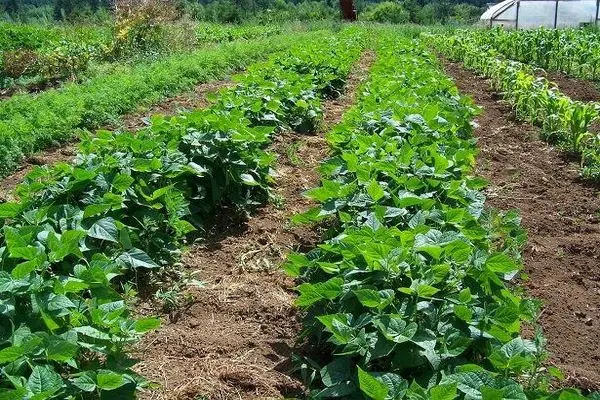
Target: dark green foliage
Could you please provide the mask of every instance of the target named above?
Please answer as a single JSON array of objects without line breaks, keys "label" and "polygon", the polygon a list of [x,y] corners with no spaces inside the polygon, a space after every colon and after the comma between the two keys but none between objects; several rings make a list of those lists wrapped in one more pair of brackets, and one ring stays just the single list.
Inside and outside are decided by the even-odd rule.
[{"label": "dark green foliage", "polygon": [[282,32],[282,28],[275,25],[271,26],[257,25],[227,25],[226,24],[208,23],[199,23],[196,29],[196,38],[199,43],[227,42],[242,39],[251,39],[268,36],[276,35]]},{"label": "dark green foliage", "polygon": [[[338,1],[326,0],[214,0],[207,1],[188,0],[174,2],[179,10],[198,20],[222,23],[238,23],[248,21],[257,21],[263,23],[271,23],[293,21],[340,20],[340,11]],[[444,23],[471,24],[486,9],[486,0],[465,0],[459,1],[437,0],[406,0],[390,2],[386,0],[379,1],[357,0],[355,4],[359,14],[359,19],[386,22],[409,22],[424,24],[437,24]],[[41,0],[37,4],[42,15],[47,14],[46,19],[52,18],[74,20],[85,20],[95,13],[101,18],[107,19],[107,15],[102,16],[97,10],[106,10],[107,5],[96,0]],[[372,10],[378,8],[379,3],[393,3],[401,6],[409,15],[408,21],[405,18],[406,14],[398,9],[392,11],[390,4],[386,5],[385,17],[380,16],[375,19],[371,16]],[[15,18],[24,12],[8,11],[11,0],[2,0],[7,2],[6,14]],[[27,14],[35,15],[30,9]],[[20,19],[28,19],[25,14]],[[393,17],[401,13],[402,17]]]},{"label": "dark green foliage", "polygon": [[406,23],[410,22],[410,13],[404,8],[402,4],[395,2],[382,2],[368,9],[363,15],[362,19],[368,21],[372,21],[384,23]]},{"label": "dark green foliage", "polygon": [[56,27],[46,27],[30,24],[17,25],[17,24],[0,23],[0,88],[13,88],[24,82],[35,84],[71,79],[87,70],[89,63],[93,60],[100,60],[104,58],[104,50],[112,40],[108,28],[83,26],[75,28],[67,29]]}]

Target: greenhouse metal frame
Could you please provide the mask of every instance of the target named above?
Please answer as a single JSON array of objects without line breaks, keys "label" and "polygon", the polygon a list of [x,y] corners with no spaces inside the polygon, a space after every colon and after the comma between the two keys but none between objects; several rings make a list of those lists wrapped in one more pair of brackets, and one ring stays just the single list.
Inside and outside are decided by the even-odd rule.
[{"label": "greenhouse metal frame", "polygon": [[[507,1],[493,6],[480,17],[491,27],[497,25],[503,25],[508,24],[516,29],[520,28],[520,19],[522,12],[521,4],[544,3],[544,11],[548,11],[554,19],[545,23],[538,23],[538,26],[545,26],[551,28],[558,28],[564,26],[574,26],[587,23],[598,25],[600,13],[600,0],[516,0],[512,1]],[[576,4],[580,5],[585,3],[588,7],[588,10],[595,11],[595,15],[590,15],[590,19],[584,19],[580,20],[575,23],[562,23],[559,19],[559,11],[561,11],[561,5],[569,4],[570,7]],[[532,27],[536,25],[535,23],[529,23],[527,27]],[[489,13],[490,15],[489,21],[485,16]],[[552,6],[547,4],[552,2]],[[503,13],[508,15],[503,17]]]}]

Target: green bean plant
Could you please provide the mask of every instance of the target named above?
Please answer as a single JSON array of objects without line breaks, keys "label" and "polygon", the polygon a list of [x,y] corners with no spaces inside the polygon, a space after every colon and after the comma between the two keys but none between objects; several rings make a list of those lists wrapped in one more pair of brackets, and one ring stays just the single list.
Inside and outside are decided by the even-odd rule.
[{"label": "green bean plant", "polygon": [[552,393],[550,382],[557,371],[545,368],[545,339],[540,331],[526,337],[522,332],[525,325],[535,326],[540,302],[527,296],[515,281],[522,269],[521,253],[526,237],[516,211],[501,212],[484,208],[486,181],[473,175],[477,151],[471,121],[480,111],[471,100],[461,95],[422,43],[382,29],[378,32],[377,59],[367,83],[361,87],[358,103],[327,137],[332,155],[321,165],[321,185],[306,192],[319,206],[294,218],[297,223],[328,220],[330,228],[324,241],[305,254],[290,254],[285,270],[299,280],[297,306],[302,310],[306,353],[297,356],[298,369],[308,386],[308,399],[370,399],[374,400],[427,399],[439,400],[510,399],[586,399],[580,392],[572,388]]}]

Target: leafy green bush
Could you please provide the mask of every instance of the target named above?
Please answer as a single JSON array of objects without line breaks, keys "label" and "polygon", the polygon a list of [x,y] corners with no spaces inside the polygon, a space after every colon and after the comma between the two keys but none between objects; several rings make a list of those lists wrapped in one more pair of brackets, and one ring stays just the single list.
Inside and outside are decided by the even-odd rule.
[{"label": "leafy green bush", "polygon": [[387,1],[385,2],[379,3],[373,6],[364,13],[363,19],[367,21],[371,21],[385,23],[406,23],[410,22],[410,14],[400,3]]},{"label": "leafy green bush", "polygon": [[425,4],[422,9],[417,12],[417,22],[421,24],[425,24],[429,25],[446,23],[451,14],[452,9],[449,3],[443,2],[436,2],[434,3]]},{"label": "leafy green bush", "polygon": [[27,49],[32,50],[42,48],[50,44],[60,40],[60,30],[33,24],[29,25],[22,24],[0,23],[0,51],[22,49]]},{"label": "leafy green bush", "polygon": [[0,87],[7,88],[26,81],[41,83],[72,78],[76,75],[87,70],[89,64],[92,59],[99,60],[104,58],[105,49],[110,41],[110,35],[106,28],[81,26],[69,29],[56,27],[49,28],[32,25],[0,24],[0,49],[2,53],[0,57]]},{"label": "leafy green bush", "polygon": [[118,58],[130,57],[138,53],[146,55],[158,53],[164,50],[163,46],[166,45],[164,25],[168,22],[173,21],[176,17],[177,12],[171,4],[153,0],[149,0],[132,7],[123,7],[117,14],[114,26],[114,38],[107,52],[110,56]]},{"label": "leafy green bush", "polygon": [[466,4],[458,4],[453,6],[452,11],[452,15],[449,20],[454,23],[460,25],[468,25],[476,23],[479,19],[480,15],[485,11],[482,7],[478,7],[474,5],[464,3]]}]

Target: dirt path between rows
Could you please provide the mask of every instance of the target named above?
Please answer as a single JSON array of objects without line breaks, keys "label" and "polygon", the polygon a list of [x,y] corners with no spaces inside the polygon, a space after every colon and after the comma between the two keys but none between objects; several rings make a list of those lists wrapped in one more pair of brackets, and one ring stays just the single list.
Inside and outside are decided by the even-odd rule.
[{"label": "dirt path between rows", "polygon": [[[341,120],[343,114],[355,100],[357,88],[367,75],[375,54],[367,50],[353,69],[347,83],[345,94],[338,99],[323,103],[324,115],[323,131],[314,136],[285,133],[277,136],[271,150],[279,156],[276,165],[277,176],[275,189],[281,204],[268,204],[242,225],[223,226],[217,239],[203,245],[192,246],[184,257],[183,262],[187,271],[199,271],[197,278],[207,283],[204,288],[189,288],[187,294],[194,301],[175,318],[162,315],[163,327],[145,338],[136,356],[142,360],[136,369],[146,377],[160,384],[160,389],[142,394],[141,399],[205,399],[218,400],[247,399],[277,399],[301,393],[303,384],[290,375],[292,365],[290,359],[301,325],[293,306],[295,282],[279,269],[289,251],[310,249],[319,241],[319,233],[311,227],[291,227],[288,218],[296,213],[308,210],[313,204],[301,194],[319,183],[318,165],[327,157],[328,147],[322,132]],[[143,312],[158,313],[152,305],[145,304]]]},{"label": "dirt path between rows", "polygon": [[546,77],[549,81],[554,83],[561,92],[574,100],[585,102],[596,102],[600,101],[600,90],[595,82],[587,80],[571,77],[559,72],[548,72],[548,73],[541,75]]},{"label": "dirt path between rows", "polygon": [[[229,79],[211,81],[197,85],[193,90],[173,97],[167,98],[162,101],[152,105],[142,107],[138,110],[125,115],[100,129],[136,131],[148,125],[150,116],[158,114],[167,115],[174,115],[178,113],[208,106],[207,96],[208,94],[233,85],[233,81]],[[7,199],[10,191],[16,187],[34,167],[44,165],[51,165],[61,162],[69,162],[76,156],[78,144],[75,140],[56,147],[47,149],[25,159],[20,169],[0,181],[0,199]]]},{"label": "dirt path between rows", "polygon": [[568,377],[566,384],[592,390],[600,389],[600,278],[600,226],[599,222],[600,198],[597,190],[579,179],[577,164],[564,159],[560,152],[539,139],[539,130],[531,125],[515,122],[511,108],[489,89],[489,83],[458,64],[443,61],[447,73],[454,79],[461,92],[474,98],[475,102],[483,108],[483,113],[477,118],[478,128],[474,131],[479,140],[478,174],[490,180],[487,205],[504,210],[515,208],[520,210],[529,238],[524,254],[525,268],[530,278],[525,284],[529,293],[543,301],[541,323],[549,343],[551,359]]}]

